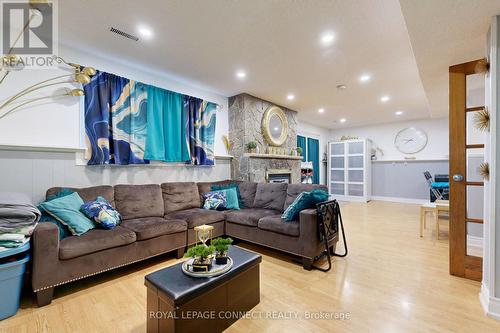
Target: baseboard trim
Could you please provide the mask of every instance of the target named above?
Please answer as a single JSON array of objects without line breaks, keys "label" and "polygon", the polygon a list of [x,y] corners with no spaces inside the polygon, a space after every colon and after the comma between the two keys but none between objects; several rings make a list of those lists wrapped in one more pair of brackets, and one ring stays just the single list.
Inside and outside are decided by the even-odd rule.
[{"label": "baseboard trim", "polygon": [[428,200],[412,198],[391,197],[383,196],[371,196],[371,200],[380,201],[384,201],[400,203],[420,204],[428,203],[430,201]]},{"label": "baseboard trim", "polygon": [[487,316],[495,319],[500,320],[500,298],[490,296],[488,288],[482,282],[481,289],[479,295],[479,299],[484,312]]}]

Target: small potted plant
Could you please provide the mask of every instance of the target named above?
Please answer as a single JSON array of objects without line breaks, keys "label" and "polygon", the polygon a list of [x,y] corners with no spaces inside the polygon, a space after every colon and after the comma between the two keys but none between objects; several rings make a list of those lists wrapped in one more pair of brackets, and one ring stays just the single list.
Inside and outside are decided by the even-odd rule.
[{"label": "small potted plant", "polygon": [[220,265],[224,265],[227,264],[228,257],[227,253],[229,248],[229,244],[230,246],[234,240],[230,238],[220,238],[220,237],[213,240],[212,239],[211,245],[215,247],[216,255],[216,264]]},{"label": "small potted plant", "polygon": [[246,146],[250,154],[251,153],[256,153],[257,145],[258,144],[254,141],[251,141],[247,143]]},{"label": "small potted plant", "polygon": [[297,152],[298,156],[302,156],[302,150],[303,152],[302,147],[297,147]]},{"label": "small potted plant", "polygon": [[194,259],[191,267],[194,272],[208,272],[212,265],[213,255],[215,248],[213,245],[209,246],[203,245],[205,244],[200,244],[189,248],[185,256],[190,257]]}]

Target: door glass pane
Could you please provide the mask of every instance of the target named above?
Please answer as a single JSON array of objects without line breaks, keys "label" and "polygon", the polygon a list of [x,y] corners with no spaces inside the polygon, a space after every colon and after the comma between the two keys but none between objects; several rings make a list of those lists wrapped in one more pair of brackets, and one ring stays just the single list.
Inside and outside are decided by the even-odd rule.
[{"label": "door glass pane", "polygon": [[343,155],[344,153],[344,143],[338,143],[334,144],[331,144],[331,150],[330,154],[333,155]]},{"label": "door glass pane", "polygon": [[349,143],[348,144],[348,148],[349,154],[362,154],[363,152],[363,142],[351,142]]},{"label": "door glass pane", "polygon": [[479,115],[479,111],[474,111],[470,112],[466,112],[466,144],[484,144],[485,140],[485,132],[479,130],[475,124],[475,119]]},{"label": "door glass pane", "polygon": [[484,186],[467,186],[466,194],[467,198],[467,217],[477,219],[483,219],[484,190]]},{"label": "door glass pane", "polygon": [[475,182],[479,181],[483,181],[483,177],[479,173],[480,166],[484,161],[484,149],[480,148],[476,149],[467,149],[466,154],[466,164],[467,178],[466,176],[467,181],[473,181]]},{"label": "door glass pane", "polygon": [[344,181],[344,170],[331,170],[331,181]]},{"label": "door glass pane", "polygon": [[348,173],[348,181],[351,182],[363,182],[363,170],[349,170]]},{"label": "door glass pane", "polygon": [[344,183],[331,183],[331,194],[344,195]]},{"label": "door glass pane", "polygon": [[482,224],[467,222],[467,236],[466,249],[467,255],[479,257],[483,257],[483,250],[482,252],[483,244],[483,226]]},{"label": "door glass pane", "polygon": [[361,184],[348,184],[348,194],[351,196],[363,196],[363,185]]},{"label": "door glass pane", "polygon": [[468,108],[480,106],[484,106],[485,96],[485,74],[473,74],[466,76],[466,97],[467,95],[466,103],[466,107]]},{"label": "door glass pane", "polygon": [[332,156],[331,159],[331,168],[344,168],[344,158],[342,157],[336,157]]},{"label": "door glass pane", "polygon": [[349,156],[348,159],[348,167],[351,168],[363,168],[363,163],[364,157],[362,156]]}]

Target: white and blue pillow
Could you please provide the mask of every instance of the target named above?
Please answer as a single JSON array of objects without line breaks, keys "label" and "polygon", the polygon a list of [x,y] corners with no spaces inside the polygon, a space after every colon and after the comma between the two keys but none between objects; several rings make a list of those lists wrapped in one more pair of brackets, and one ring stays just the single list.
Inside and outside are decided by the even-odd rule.
[{"label": "white and blue pillow", "polygon": [[112,206],[106,199],[101,196],[98,196],[95,201],[91,201],[83,204],[80,209],[87,217],[91,219],[100,227],[107,230],[112,229],[119,225],[121,221],[121,217],[119,213]]},{"label": "white and blue pillow", "polygon": [[209,210],[222,210],[227,209],[227,197],[225,192],[223,191],[211,191],[213,192],[208,192],[204,194],[203,193],[204,203],[203,208]]}]

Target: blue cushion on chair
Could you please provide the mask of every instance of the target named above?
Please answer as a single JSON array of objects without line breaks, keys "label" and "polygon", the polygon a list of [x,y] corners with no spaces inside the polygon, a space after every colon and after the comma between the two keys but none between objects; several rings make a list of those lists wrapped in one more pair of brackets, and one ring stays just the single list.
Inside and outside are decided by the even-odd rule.
[{"label": "blue cushion on chair", "polygon": [[102,196],[98,196],[96,200],[85,203],[81,206],[80,210],[89,218],[96,222],[98,226],[108,230],[115,228],[121,221],[121,217],[119,213]]},{"label": "blue cushion on chair", "polygon": [[299,194],[293,202],[284,212],[281,217],[283,219],[286,221],[297,221],[299,217],[300,211],[311,208],[316,208],[316,204],[322,202],[327,201],[329,196],[327,192],[319,189],[315,189],[309,192],[303,192]]}]

